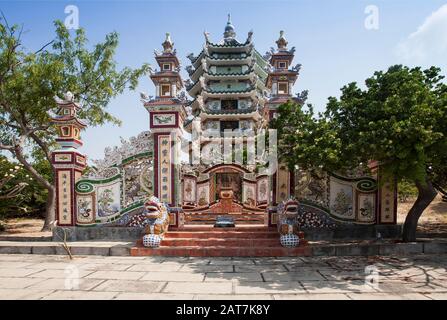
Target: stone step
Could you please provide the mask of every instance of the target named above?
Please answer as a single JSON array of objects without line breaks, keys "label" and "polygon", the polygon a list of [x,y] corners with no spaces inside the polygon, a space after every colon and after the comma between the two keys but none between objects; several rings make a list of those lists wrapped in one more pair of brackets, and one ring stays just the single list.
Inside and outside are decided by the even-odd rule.
[{"label": "stone step", "polygon": [[218,231],[224,232],[235,231],[260,231],[269,232],[267,231],[276,232],[278,229],[274,227],[268,227],[262,224],[239,225],[237,225],[234,227],[217,228],[213,226],[205,225],[188,225],[188,224],[178,228],[172,227],[169,228],[169,232],[176,231],[191,231],[195,232],[200,231],[213,231],[211,232]]},{"label": "stone step", "polygon": [[227,247],[223,246],[201,247],[188,246],[180,247],[169,247],[161,246],[161,247],[154,249],[142,247],[137,247],[131,248],[130,252],[131,256],[169,256],[192,257],[275,257],[298,256],[308,256],[312,255],[312,249],[308,246],[302,246],[290,249],[281,247]]},{"label": "stone step", "polygon": [[193,238],[198,239],[219,238],[223,239],[228,238],[236,238],[255,239],[259,239],[272,238],[279,239],[279,235],[277,232],[267,231],[168,231],[165,236],[165,239],[180,238]]},{"label": "stone step", "polygon": [[[259,239],[235,238],[209,238],[205,239],[195,238],[166,238],[162,241],[162,245],[168,247],[183,247],[187,246],[202,247],[211,247],[215,246],[230,247],[275,247],[280,246],[279,237],[275,238]],[[142,242],[138,241],[136,246],[142,246]]]}]

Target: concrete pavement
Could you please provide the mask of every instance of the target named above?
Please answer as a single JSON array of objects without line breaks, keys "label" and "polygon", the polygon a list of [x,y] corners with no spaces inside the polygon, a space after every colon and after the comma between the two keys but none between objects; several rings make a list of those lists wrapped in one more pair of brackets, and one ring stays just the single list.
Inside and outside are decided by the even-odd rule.
[{"label": "concrete pavement", "polygon": [[447,255],[380,256],[370,257],[303,257],[281,258],[199,258],[151,257],[76,256],[71,262],[66,256],[54,255],[40,255],[0,254],[0,299],[156,299],[227,299],[231,300],[244,299],[266,300],[277,299],[442,299],[447,299]]}]

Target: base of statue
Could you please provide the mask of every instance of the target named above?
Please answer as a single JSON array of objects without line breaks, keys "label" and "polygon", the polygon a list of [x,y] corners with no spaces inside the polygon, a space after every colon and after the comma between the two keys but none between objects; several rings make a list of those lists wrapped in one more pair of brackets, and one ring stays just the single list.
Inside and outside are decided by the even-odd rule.
[{"label": "base of statue", "polygon": [[214,227],[218,228],[222,228],[235,227],[234,218],[230,216],[218,216],[215,223]]}]

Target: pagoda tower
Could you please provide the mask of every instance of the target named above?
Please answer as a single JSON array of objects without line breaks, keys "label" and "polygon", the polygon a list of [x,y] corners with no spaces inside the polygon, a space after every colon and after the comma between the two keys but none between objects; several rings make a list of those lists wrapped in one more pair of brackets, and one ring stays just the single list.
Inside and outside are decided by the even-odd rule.
[{"label": "pagoda tower", "polygon": [[79,104],[74,101],[74,97],[71,92],[67,92],[62,100],[55,96],[55,100],[58,106],[57,115],[52,119],[52,123],[56,125],[58,134],[56,141],[59,145],[58,149],[52,152],[52,163],[55,170],[56,200],[56,218],[59,226],[72,226],[76,224],[76,204],[74,187],[76,182],[81,178],[82,172],[86,166],[86,157],[77,150],[82,144],[80,137],[80,133],[86,126],[83,122],[78,119],[77,114],[80,108]]},{"label": "pagoda tower", "polygon": [[183,87],[183,82],[180,75],[180,63],[176,55],[176,50],[173,48],[174,44],[169,33],[166,33],[165,41],[162,44],[163,50],[161,53],[155,50],[155,58],[160,69],[152,71],[150,77],[155,86],[155,97],[148,97],[142,94],[144,106],[148,110],[150,119],[149,124],[154,145],[154,175],[153,180],[154,184],[154,195],[164,202],[173,207],[177,207],[179,203],[179,194],[180,169],[179,164],[181,140],[184,134],[183,126],[186,116],[185,104],[186,102],[185,95],[181,91]]},{"label": "pagoda tower", "polygon": [[[277,49],[271,51],[268,55],[269,62],[271,67],[266,81],[266,85],[271,94],[266,106],[266,117],[269,121],[274,117],[280,105],[292,100],[300,104],[304,103],[302,97],[293,97],[292,93],[292,89],[298,77],[301,66],[300,63],[292,67],[292,62],[294,58],[295,49],[293,46],[290,50],[287,48],[288,42],[284,36],[284,31],[280,31],[279,39],[276,41]],[[277,171],[273,177],[273,197],[272,201],[274,205],[283,201],[290,197],[294,192],[293,187],[294,183],[293,179],[294,175],[287,169],[285,165],[280,163]]]},{"label": "pagoda tower", "polygon": [[[193,100],[190,105],[195,119],[200,122],[200,128],[202,137],[214,135],[223,138],[225,130],[232,130],[233,134],[251,131],[255,133],[259,128],[267,126],[263,121],[262,111],[266,101],[266,90],[265,81],[268,75],[266,69],[268,64],[254,48],[252,40],[252,32],[248,32],[248,36],[244,42],[239,42],[236,38],[236,32],[229,15],[224,31],[223,38],[218,44],[210,41],[209,34],[205,32],[205,41],[204,48],[196,58],[191,53],[188,57],[192,65],[186,68],[190,76],[186,88]],[[201,143],[203,148],[208,143],[206,138],[202,138]]]}]

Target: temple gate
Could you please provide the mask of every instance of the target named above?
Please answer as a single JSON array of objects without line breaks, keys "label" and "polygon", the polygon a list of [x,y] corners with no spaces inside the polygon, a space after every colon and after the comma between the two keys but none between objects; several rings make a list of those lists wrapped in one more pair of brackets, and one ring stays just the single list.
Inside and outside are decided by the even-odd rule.
[{"label": "temple gate", "polygon": [[59,226],[86,226],[142,228],[145,224],[145,201],[153,195],[168,207],[170,228],[178,230],[194,225],[208,226],[214,224],[218,215],[233,216],[237,225],[263,226],[269,230],[278,223],[278,210],[288,198],[299,200],[298,224],[305,229],[335,229],[346,226],[396,225],[396,189],[393,182],[381,181],[380,168],[376,163],[370,163],[370,173],[355,170],[341,174],[315,170],[304,171],[297,167],[292,173],[280,162],[276,171],[269,174],[256,154],[254,162],[248,163],[255,138],[267,129],[269,121],[274,117],[280,105],[290,100],[303,104],[308,92],[292,95],[292,88],[299,76],[301,65],[292,66],[296,47],[289,48],[282,30],[274,48],[262,56],[254,47],[251,31],[244,42],[237,41],[235,29],[229,17],[222,41],[214,44],[206,31],[204,49],[196,56],[188,55],[191,65],[185,67],[190,79],[183,82],[180,73],[180,63],[169,32],[162,44],[163,52],[154,51],[159,70],[152,70],[150,77],[155,86],[155,97],[141,93],[141,100],[149,115],[149,130],[122,142],[122,147],[106,148],[104,160],[95,160],[87,173],[81,174],[86,166],[86,157],[76,150],[82,144],[79,134],[85,126],[77,117],[78,104],[73,101],[73,94],[57,100],[60,110],[53,120],[58,128],[60,149],[53,151],[53,163],[56,170],[57,216]]}]

